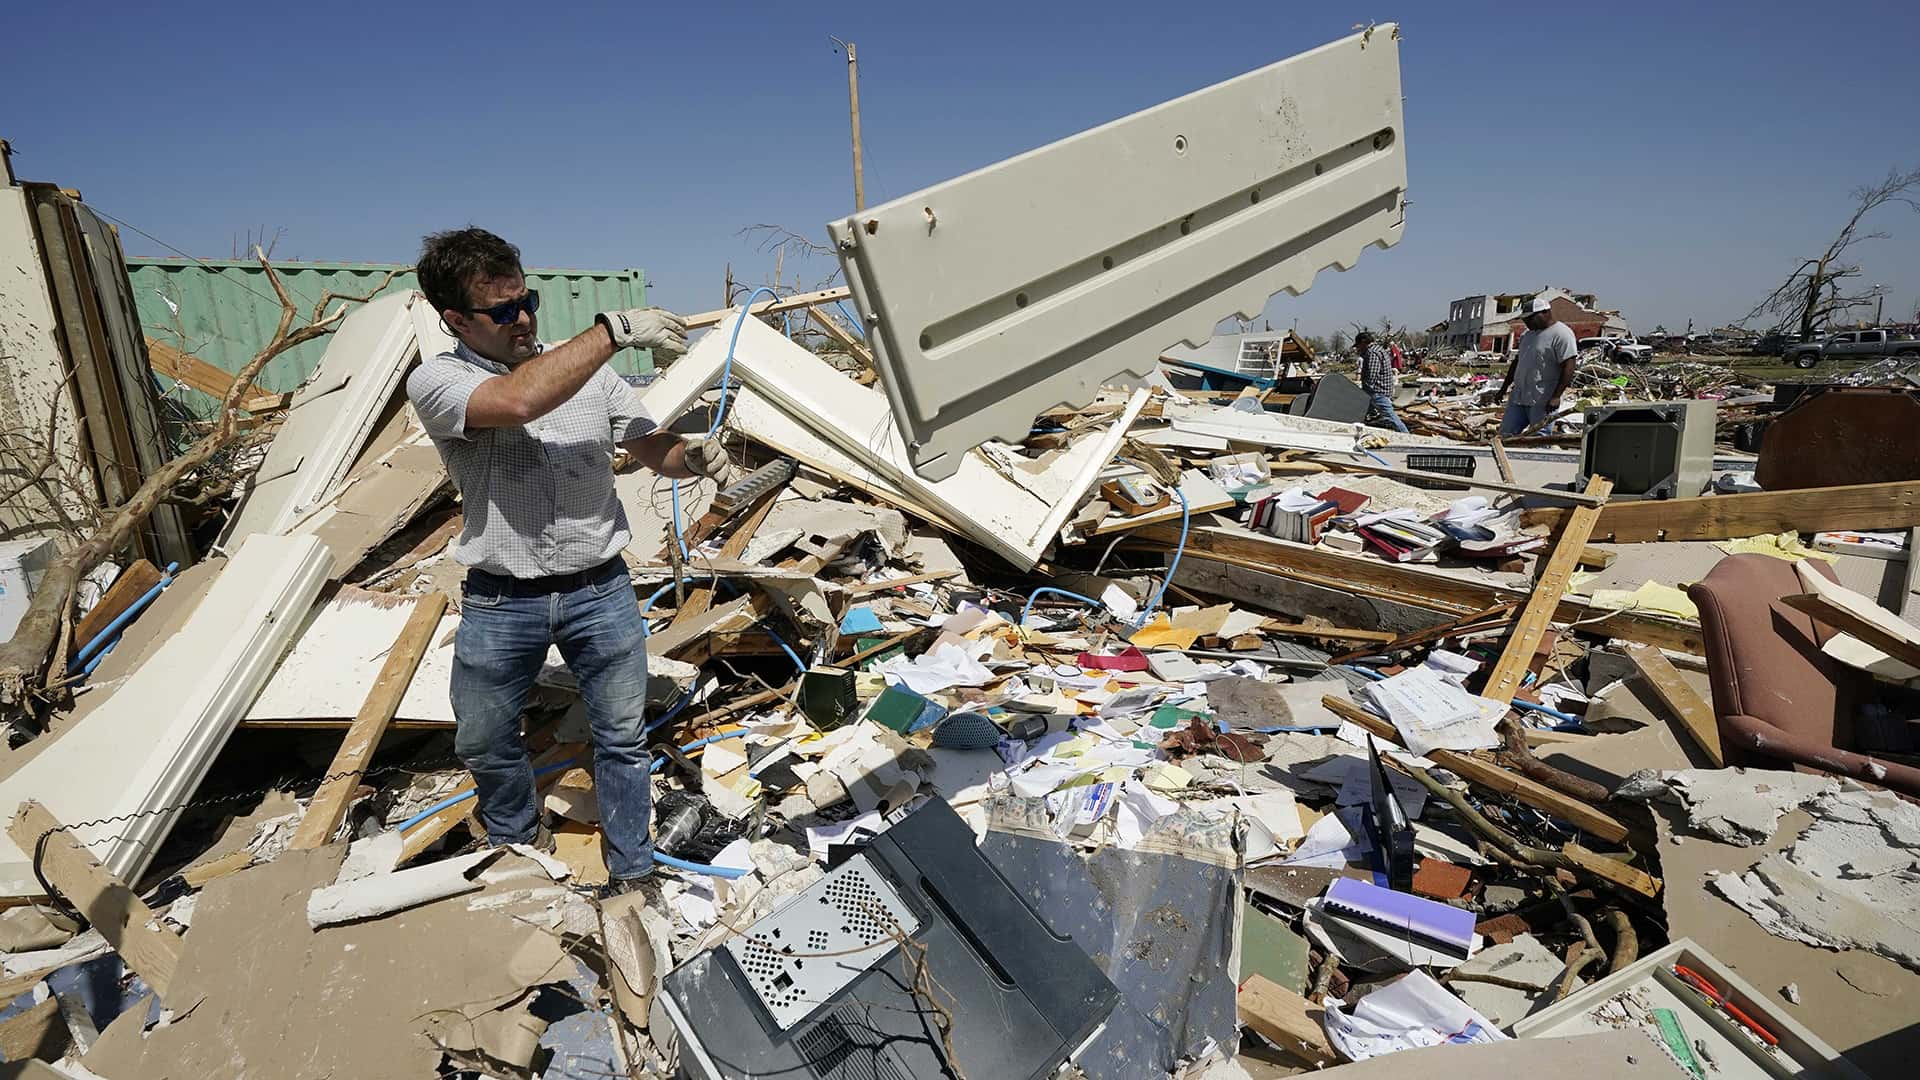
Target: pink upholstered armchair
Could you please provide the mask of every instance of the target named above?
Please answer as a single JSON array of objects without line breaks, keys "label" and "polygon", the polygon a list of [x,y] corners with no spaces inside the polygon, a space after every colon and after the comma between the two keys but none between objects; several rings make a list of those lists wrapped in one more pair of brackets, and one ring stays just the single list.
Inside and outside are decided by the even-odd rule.
[{"label": "pink upholstered armchair", "polygon": [[[1873,677],[1825,656],[1819,648],[1834,632],[1777,600],[1803,591],[1793,563],[1760,554],[1739,554],[1726,557],[1687,592],[1699,609],[1715,712],[1726,764],[1770,768],[1789,768],[1851,777],[1920,798],[1920,769],[1852,751],[1855,708],[1873,697]],[[1815,564],[1830,580],[1834,576],[1828,566]]]}]

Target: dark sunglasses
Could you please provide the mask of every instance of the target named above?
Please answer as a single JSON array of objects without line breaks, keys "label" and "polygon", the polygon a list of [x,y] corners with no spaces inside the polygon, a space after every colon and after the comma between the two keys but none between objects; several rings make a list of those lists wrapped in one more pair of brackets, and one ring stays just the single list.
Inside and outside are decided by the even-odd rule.
[{"label": "dark sunglasses", "polygon": [[485,308],[472,308],[460,309],[465,313],[475,315],[486,315],[495,325],[507,326],[516,322],[522,309],[531,316],[538,311],[540,298],[537,291],[530,290],[521,297]]}]

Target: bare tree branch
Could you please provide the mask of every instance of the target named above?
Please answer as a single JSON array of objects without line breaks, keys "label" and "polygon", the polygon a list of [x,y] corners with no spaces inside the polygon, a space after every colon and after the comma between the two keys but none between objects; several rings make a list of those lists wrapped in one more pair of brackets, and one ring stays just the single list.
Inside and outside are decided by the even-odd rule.
[{"label": "bare tree branch", "polygon": [[[330,333],[347,313],[345,305],[296,329],[297,308],[263,250],[256,246],[254,253],[282,306],[281,315],[271,339],[235,374],[211,429],[184,452],[152,472],[125,502],[102,513],[103,523],[82,543],[51,564],[11,639],[0,647],[0,721],[17,733],[40,730],[38,710],[49,673],[56,679],[64,674],[66,630],[77,585],[88,572],[126,545],[139,527],[181,482],[231,441],[240,429],[239,402],[261,370],[276,357],[300,345]],[[363,303],[369,296],[339,298]]]},{"label": "bare tree branch", "polygon": [[1793,272],[1754,307],[1745,319],[1771,318],[1776,332],[1794,326],[1803,340],[1829,325],[1835,316],[1868,300],[1843,294],[1839,282],[1861,275],[1861,266],[1846,259],[1849,252],[1859,244],[1891,237],[1887,232],[1861,233],[1862,220],[1882,207],[1895,206],[1920,213],[1920,168],[1904,172],[1893,169],[1880,182],[1854,190],[1855,210],[1822,254],[1802,260]]}]

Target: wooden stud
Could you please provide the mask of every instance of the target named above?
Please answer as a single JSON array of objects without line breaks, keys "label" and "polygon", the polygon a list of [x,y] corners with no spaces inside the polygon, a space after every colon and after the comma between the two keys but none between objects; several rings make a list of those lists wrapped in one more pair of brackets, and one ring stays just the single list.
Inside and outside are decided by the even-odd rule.
[{"label": "wooden stud", "polygon": [[[1661,500],[1611,501],[1602,511],[1592,535],[1601,542],[1618,543],[1660,541],[1736,539],[1765,534],[1835,530],[1891,530],[1920,526],[1920,480]],[[1525,523],[1556,525],[1570,512],[1553,507],[1523,512]]]},{"label": "wooden stud", "polygon": [[[1320,587],[1456,615],[1482,610],[1502,601],[1525,602],[1527,593],[1433,571],[1279,540],[1232,527],[1198,526],[1191,529],[1184,557],[1243,567]],[[1583,632],[1654,645],[1676,652],[1704,655],[1705,647],[1697,626],[1670,620],[1594,608],[1574,601],[1562,601],[1555,618],[1561,622],[1580,622]],[[1156,525],[1140,529],[1122,543],[1148,542],[1159,548],[1171,548],[1179,538],[1178,526]]]},{"label": "wooden stud", "polygon": [[289,848],[299,850],[318,848],[330,842],[365,771],[407,691],[447,607],[447,594],[437,591],[420,595],[326,773],[329,777],[313,795]]},{"label": "wooden stud", "polygon": [[1510,484],[1514,483],[1514,474],[1503,443],[1497,435],[1490,443],[1496,466],[1503,482]]},{"label": "wooden stud", "polygon": [[[160,926],[157,914],[85,848],[42,803],[30,800],[22,803],[8,828],[8,835],[23,852],[33,858],[42,836],[47,838],[40,855],[40,872],[102,935],[127,964],[165,1000],[182,956],[182,939]],[[181,1008],[187,1003],[168,1001],[168,1005]]]},{"label": "wooden stud", "polygon": [[1848,633],[1892,658],[1913,667],[1920,667],[1920,647],[1911,640],[1891,632],[1821,595],[1808,593],[1780,597],[1780,602],[1834,629]]},{"label": "wooden stud", "polygon": [[1330,1065],[1341,1059],[1328,1043],[1320,1016],[1323,1009],[1303,997],[1259,974],[1252,974],[1238,987],[1237,1008],[1240,1021],[1288,1053],[1312,1066]]},{"label": "wooden stud", "polygon": [[[1437,764],[1476,784],[1513,797],[1529,805],[1570,822],[1582,829],[1609,842],[1623,841],[1628,835],[1627,827],[1617,819],[1585,803],[1482,759],[1451,750],[1434,750],[1424,755]],[[1393,725],[1346,700],[1326,695],[1322,703],[1329,709],[1380,738],[1402,746],[1402,739]]]},{"label": "wooden stud", "polygon": [[[145,339],[151,369],[218,400],[224,400],[234,381],[235,375],[160,341],[149,337]],[[241,399],[238,407],[249,412],[259,413],[289,407],[292,393],[275,394],[249,383],[249,394]]]},{"label": "wooden stud", "polygon": [[[723,544],[721,550],[721,558],[737,560],[749,545],[754,533],[769,514],[776,500],[777,488],[762,498],[761,503],[746,514],[739,525]],[[715,594],[715,589],[709,586],[698,586],[687,591],[685,599],[670,622],[670,628],[690,625],[709,611]]]},{"label": "wooden stud", "polygon": [[[751,313],[756,316],[776,314],[843,300],[851,297],[850,289],[842,287],[792,295],[776,300],[761,301],[752,305]],[[682,320],[687,329],[691,330],[716,326],[727,319],[739,308],[737,306],[687,315]]]},{"label": "wooden stud", "polygon": [[152,562],[139,558],[124,569],[101,598],[73,627],[73,641],[78,648],[90,642],[115,619],[125,612],[137,601],[164,579],[164,575]]},{"label": "wooden stud", "polygon": [[[1504,703],[1511,701],[1559,607],[1579,555],[1585,546],[1599,514],[1596,507],[1582,506],[1573,511],[1560,538],[1542,568],[1532,594],[1518,618],[1504,649],[1480,695]],[[1596,475],[1588,482],[1587,496],[1604,499],[1612,487],[1612,480]]]},{"label": "wooden stud", "polygon": [[1681,731],[1709,758],[1715,768],[1724,767],[1725,763],[1715,714],[1659,650],[1649,646],[1632,646],[1625,649],[1626,655],[1655,694],[1680,722]]},{"label": "wooden stud", "polygon": [[1616,561],[1618,552],[1600,549],[1589,545],[1583,547],[1577,559],[1578,566],[1584,569],[1600,570],[1608,568]]},{"label": "wooden stud", "polygon": [[1354,651],[1331,658],[1328,662],[1332,664],[1344,663],[1375,652],[1390,653],[1440,640],[1460,633],[1468,628],[1485,629],[1478,625],[1487,621],[1496,626],[1510,616],[1518,602],[1507,600],[1425,629],[1390,637],[1380,649]]},{"label": "wooden stud", "polygon": [[1562,847],[1561,854],[1585,872],[1651,899],[1657,897],[1662,887],[1662,881],[1621,860],[1594,852],[1576,843],[1569,842]]},{"label": "wooden stud", "polygon": [[947,569],[886,581],[873,582],[854,585],[843,590],[847,597],[859,597],[889,590],[893,588],[942,581],[961,575],[962,571],[958,569]]}]

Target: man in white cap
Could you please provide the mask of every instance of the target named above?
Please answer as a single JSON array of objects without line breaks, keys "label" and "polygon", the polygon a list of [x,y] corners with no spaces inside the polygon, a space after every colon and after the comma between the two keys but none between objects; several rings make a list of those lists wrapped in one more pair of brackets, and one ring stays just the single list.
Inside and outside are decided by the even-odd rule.
[{"label": "man in white cap", "polygon": [[1562,397],[1572,382],[1578,349],[1576,340],[1570,328],[1555,319],[1549,298],[1535,296],[1523,306],[1523,316],[1527,331],[1522,337],[1496,400],[1505,399],[1507,404],[1500,428],[1500,437],[1512,437],[1535,426],[1560,409]]}]

